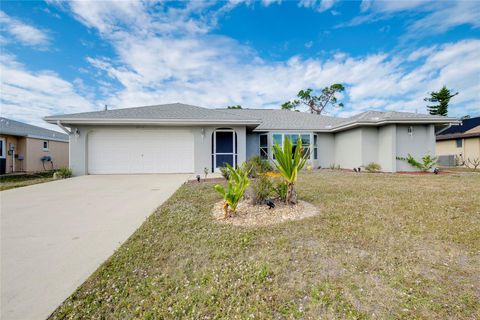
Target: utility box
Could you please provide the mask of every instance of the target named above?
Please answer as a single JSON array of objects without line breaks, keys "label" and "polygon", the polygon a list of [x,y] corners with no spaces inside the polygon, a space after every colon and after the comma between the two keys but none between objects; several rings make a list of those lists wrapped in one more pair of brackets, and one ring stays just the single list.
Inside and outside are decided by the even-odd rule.
[{"label": "utility box", "polygon": [[449,166],[453,167],[456,166],[456,162],[455,155],[441,155],[439,156],[437,161],[438,165],[443,166]]}]

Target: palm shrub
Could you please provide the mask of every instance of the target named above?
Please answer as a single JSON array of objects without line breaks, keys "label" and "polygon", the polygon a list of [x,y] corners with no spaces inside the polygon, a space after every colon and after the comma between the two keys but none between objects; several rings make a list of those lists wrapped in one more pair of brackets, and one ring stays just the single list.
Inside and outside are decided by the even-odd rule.
[{"label": "palm shrub", "polygon": [[304,167],[309,156],[309,154],[304,151],[302,147],[302,143],[301,139],[298,139],[295,151],[289,138],[287,136],[284,142],[283,149],[277,142],[273,147],[273,152],[275,159],[274,164],[282,176],[287,186],[286,204],[297,204],[297,196],[295,186],[298,176],[298,172]]},{"label": "palm shrub", "polygon": [[426,155],[422,157],[422,162],[418,161],[410,154],[405,158],[401,157],[397,157],[398,160],[402,160],[405,161],[410,164],[410,165],[419,169],[422,171],[429,171],[436,165],[437,161],[437,157],[433,157],[429,155]]},{"label": "palm shrub", "polygon": [[224,200],[223,210],[224,212],[224,217],[227,218],[231,213],[235,213],[239,202],[244,195],[246,188],[249,186],[250,182],[248,178],[249,171],[242,168],[236,169],[226,163],[226,170],[228,170],[228,177],[227,188],[225,188],[221,185],[215,185],[214,189],[221,194]]},{"label": "palm shrub", "polygon": [[221,166],[220,169],[221,174],[227,181],[229,178],[229,176],[230,172],[228,168],[229,167],[223,166]]}]

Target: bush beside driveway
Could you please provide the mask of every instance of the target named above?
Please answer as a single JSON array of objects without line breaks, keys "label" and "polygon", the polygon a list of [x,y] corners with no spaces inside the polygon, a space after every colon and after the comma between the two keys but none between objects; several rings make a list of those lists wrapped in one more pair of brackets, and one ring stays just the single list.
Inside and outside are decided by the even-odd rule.
[{"label": "bush beside driveway", "polygon": [[212,205],[220,199],[210,183],[184,185],[162,206],[52,315],[50,319],[107,318],[142,318],[146,319],[169,318],[311,318],[420,318],[437,319],[446,318],[471,319],[479,316],[478,271],[480,267],[480,210],[480,176],[431,175],[417,176],[390,174],[359,174],[337,171],[302,173],[298,185],[299,198],[320,207],[320,215],[305,220],[264,227],[238,227],[216,223],[211,216]]}]

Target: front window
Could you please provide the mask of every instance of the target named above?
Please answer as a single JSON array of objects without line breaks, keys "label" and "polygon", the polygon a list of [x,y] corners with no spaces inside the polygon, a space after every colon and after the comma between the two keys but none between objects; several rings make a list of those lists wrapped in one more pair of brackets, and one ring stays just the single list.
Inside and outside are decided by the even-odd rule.
[{"label": "front window", "polygon": [[266,134],[261,134],[259,137],[260,141],[259,142],[259,149],[260,157],[263,159],[268,159],[268,135]]},{"label": "front window", "polygon": [[4,138],[0,138],[0,158],[5,158],[6,156],[5,144],[5,140]]},{"label": "front window", "polygon": [[462,148],[463,144],[463,143],[462,139],[456,139],[456,147],[458,148]]},{"label": "front window", "polygon": [[314,159],[317,160],[318,158],[318,146],[317,141],[318,137],[315,133],[313,136],[314,144],[313,142],[313,147]]},{"label": "front window", "polygon": [[413,135],[413,126],[409,126],[407,130],[407,131],[409,135]]},{"label": "front window", "polygon": [[48,151],[49,147],[49,142],[47,141],[43,141],[43,149],[44,151]]},{"label": "front window", "polygon": [[288,133],[282,134],[284,133],[275,133],[271,136],[273,137],[273,142],[279,144],[283,149],[283,144],[286,138],[288,138],[291,142],[293,146],[293,153],[295,152],[298,140],[302,141],[303,152],[305,155],[305,153],[309,154],[308,158],[310,158],[311,139],[311,134]]},{"label": "front window", "polygon": [[283,135],[281,134],[273,134],[273,144],[277,143],[278,144],[281,146],[283,145]]}]

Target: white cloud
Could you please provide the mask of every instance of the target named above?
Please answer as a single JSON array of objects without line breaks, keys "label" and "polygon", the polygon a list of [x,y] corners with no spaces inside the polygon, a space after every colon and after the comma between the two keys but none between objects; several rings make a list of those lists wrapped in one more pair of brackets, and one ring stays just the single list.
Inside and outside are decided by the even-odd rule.
[{"label": "white cloud", "polygon": [[414,22],[410,28],[411,34],[424,30],[430,30],[431,32],[440,33],[457,26],[467,24],[475,28],[480,28],[480,2],[476,1],[459,1],[447,6],[435,10],[426,16]]},{"label": "white cloud", "polygon": [[323,12],[328,10],[331,9],[338,0],[302,0],[298,3],[300,7],[312,8],[318,11],[319,12]]},{"label": "white cloud", "polygon": [[[254,50],[227,37],[210,35],[207,31],[197,32],[202,28],[193,28],[189,31],[182,30],[183,34],[158,33],[157,21],[173,19],[167,9],[162,9],[166,16],[145,18],[140,21],[128,16],[123,19],[122,15],[108,16],[121,9],[108,10],[101,4],[75,8],[75,15],[88,26],[98,25],[97,30],[111,30],[102,35],[117,50],[115,58],[88,57],[90,64],[120,84],[121,88],[116,90],[109,88],[111,94],[105,98],[107,104],[120,107],[124,107],[180,101],[210,107],[218,107],[235,104],[251,107],[277,106],[295,96],[299,89],[310,87],[321,88],[335,82],[347,84],[346,108],[342,113],[357,112],[372,108],[425,112],[424,98],[429,91],[437,90],[444,84],[462,93],[452,101],[452,112],[459,115],[473,111],[479,106],[479,91],[480,40],[468,40],[432,48],[424,48],[400,54],[373,54],[363,57],[351,57],[342,52],[326,60],[316,58],[304,59],[295,56],[285,61],[271,62],[263,61]],[[186,20],[190,19],[195,27],[203,23],[189,17],[195,9],[187,7],[178,10],[176,16]],[[135,17],[145,15],[148,10],[134,7]],[[96,12],[93,16],[106,18],[87,22],[84,17],[92,20],[92,9]],[[102,79],[101,87],[107,88]],[[397,5],[396,10],[403,6]]]},{"label": "white cloud", "polygon": [[413,21],[407,19],[407,33],[406,38],[420,37],[429,34],[444,32],[452,28],[463,25],[469,25],[474,28],[480,27],[480,2],[476,1],[441,1],[421,0],[399,1],[367,0],[363,0],[360,6],[360,10],[362,14],[345,23],[341,23],[336,27],[350,27],[381,20],[387,19],[399,14],[410,14],[421,15],[423,16]]},{"label": "white cloud", "polygon": [[77,93],[74,85],[62,79],[56,74],[50,71],[32,72],[28,70],[11,55],[5,54],[0,56],[0,68],[2,71],[2,75],[0,83],[0,94],[1,112],[2,116],[44,127],[58,130],[58,127],[49,125],[42,120],[43,117],[54,114],[70,113],[75,112],[88,111],[93,109],[92,103]]},{"label": "white cloud", "polygon": [[[24,45],[31,46],[35,46],[39,47],[44,48],[49,45],[50,40],[48,35],[45,31],[23,22],[6,14],[6,13],[0,10],[0,30],[9,34],[13,37],[18,41]],[[7,41],[4,36],[2,41]]]}]

